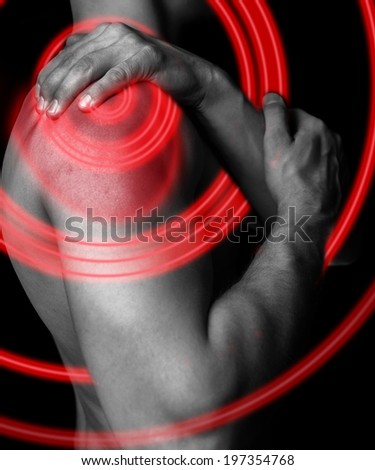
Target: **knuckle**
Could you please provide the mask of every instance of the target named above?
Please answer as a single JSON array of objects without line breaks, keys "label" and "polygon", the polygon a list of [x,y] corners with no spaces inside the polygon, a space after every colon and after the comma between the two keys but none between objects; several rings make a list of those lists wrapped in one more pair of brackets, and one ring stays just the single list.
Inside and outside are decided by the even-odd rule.
[{"label": "knuckle", "polygon": [[312,127],[311,125],[312,130],[314,133],[319,135],[326,134],[329,132],[327,127],[325,123],[321,120],[316,118],[313,118],[312,123]]},{"label": "knuckle", "polygon": [[327,128],[324,122],[318,118],[306,113],[302,110],[298,109],[297,112],[298,118],[300,122],[300,130],[307,134],[307,135],[318,134],[318,135],[326,132]]},{"label": "knuckle", "polygon": [[66,41],[66,45],[68,46],[73,43],[77,41],[81,36],[81,34],[77,33],[75,34],[73,34],[68,37]]},{"label": "knuckle", "polygon": [[298,137],[296,141],[301,149],[305,152],[310,153],[314,147],[315,148],[318,143],[319,145],[320,139],[319,133],[316,132],[310,128],[299,133]]},{"label": "knuckle", "polygon": [[49,99],[53,95],[54,91],[58,85],[59,85],[60,81],[56,74],[53,74],[46,78],[42,86],[42,93],[45,98]]},{"label": "knuckle", "polygon": [[80,74],[89,74],[91,73],[94,66],[93,59],[87,56],[82,58],[78,61],[74,67],[74,72]]},{"label": "knuckle", "polygon": [[50,81],[45,81],[43,84],[41,92],[41,94],[44,98],[48,100],[52,97],[54,89],[54,87]]},{"label": "knuckle", "polygon": [[104,22],[102,23],[101,23],[95,27],[94,32],[99,33],[103,32],[106,29],[112,24],[108,22]]},{"label": "knuckle", "polygon": [[107,87],[102,79],[90,87],[89,92],[89,93],[93,99],[94,99],[101,96],[106,93]]},{"label": "knuckle", "polygon": [[68,99],[72,91],[72,87],[67,85],[63,83],[56,92],[55,94],[55,98],[60,102],[63,102]]},{"label": "knuckle", "polygon": [[73,63],[75,59],[75,55],[69,52],[65,52],[67,51],[63,52],[64,56],[62,59],[60,67],[70,67]]},{"label": "knuckle", "polygon": [[108,79],[115,82],[120,82],[126,80],[127,76],[128,76],[127,67],[124,65],[120,65],[116,67],[111,69],[108,73]]},{"label": "knuckle", "polygon": [[126,30],[126,28],[124,24],[119,22],[113,22],[115,23],[111,23],[108,27],[109,32],[112,34],[117,37],[123,35]]},{"label": "knuckle", "polygon": [[158,61],[159,58],[160,60],[160,50],[153,44],[147,44],[143,46],[143,52],[146,56],[154,61]]},{"label": "knuckle", "polygon": [[133,31],[133,30],[129,30],[131,31],[128,31],[125,37],[126,44],[129,46],[134,46],[132,47],[139,45],[140,39],[136,32]]},{"label": "knuckle", "polygon": [[38,78],[38,82],[41,86],[42,90],[42,94],[48,99],[61,81],[61,77],[64,76],[64,70],[68,71],[71,67],[75,60],[75,56],[69,53],[65,55],[60,63],[55,70],[49,73],[49,69],[46,69],[41,72]]}]

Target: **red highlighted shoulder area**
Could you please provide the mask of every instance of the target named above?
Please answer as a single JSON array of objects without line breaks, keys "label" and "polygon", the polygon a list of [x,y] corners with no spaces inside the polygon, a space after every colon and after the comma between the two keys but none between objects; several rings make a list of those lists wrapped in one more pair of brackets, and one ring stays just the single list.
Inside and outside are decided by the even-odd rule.
[{"label": "red highlighted shoulder area", "polygon": [[[292,368],[260,389],[240,400],[206,415],[201,415],[179,423],[171,423],[163,428],[130,431],[121,435],[123,446],[129,446],[180,438],[199,433],[228,424],[261,408],[298,385],[323,365],[348,342],[373,312],[375,287],[373,283],[363,297],[348,316],[325,341]],[[237,2],[219,2],[215,0],[207,1],[221,20],[232,42],[241,73],[241,84],[246,95],[259,104],[265,91],[277,91],[287,97],[288,85],[286,63],[281,40],[275,23],[265,1],[241,0]],[[198,235],[195,244],[176,243],[172,244],[152,245],[150,251],[143,252],[141,247],[137,245],[142,263],[128,264],[128,257],[132,261],[137,258],[136,252],[127,257],[110,254],[104,247],[99,258],[105,267],[105,271],[93,272],[91,254],[80,258],[75,251],[63,255],[74,261],[65,275],[88,279],[93,276],[103,279],[116,277],[127,278],[142,277],[171,270],[188,262],[213,246],[202,242]],[[374,93],[372,93],[368,130],[362,159],[350,196],[327,246],[326,255],[326,266],[335,257],[357,219],[369,190],[375,166],[375,110]],[[53,274],[55,270],[49,257],[57,257],[47,244],[52,235],[50,227],[33,218],[2,194],[1,207],[1,224],[8,223],[15,232],[15,237],[28,243],[32,236],[32,242],[44,263],[36,264],[37,255],[23,261],[36,269]],[[220,174],[208,191],[184,213],[184,217],[192,217],[196,214],[224,215],[228,206],[234,208],[234,215],[244,215],[249,207],[236,187],[225,174]],[[70,447],[74,445],[75,430],[52,429],[4,418],[0,418],[0,434],[34,442]],[[371,83],[375,83],[375,7],[369,0],[359,0],[368,41]],[[42,370],[36,368],[42,365],[23,361],[21,357],[7,356],[2,363],[4,367],[41,377],[47,374],[50,379],[61,380],[61,372],[52,365],[44,364]],[[67,125],[67,134],[55,136],[54,145],[70,149],[66,158],[82,166],[82,171],[93,166],[96,144],[87,148],[78,156],[72,150],[68,136],[74,115]],[[131,165],[119,154],[115,164],[123,171],[133,171],[153,161],[132,153]],[[116,115],[116,109],[131,109],[132,97],[115,98],[113,109],[108,109],[109,114]],[[113,445],[111,435],[103,433],[94,435],[103,447]],[[82,369],[73,369],[69,379],[79,382],[88,380]],[[16,247],[12,248],[15,256],[20,257],[24,253]],[[112,169],[102,165],[101,171],[112,173]],[[228,230],[231,223],[228,219],[222,230]],[[11,216],[3,218],[4,207]],[[178,139],[173,135],[167,145]],[[159,253],[159,249],[166,250],[167,255]],[[164,227],[160,230],[165,233],[170,228]],[[83,132],[81,143],[85,148]]]},{"label": "red highlighted shoulder area", "polygon": [[[57,121],[36,113],[34,98],[30,92],[13,133],[14,141],[19,155],[38,182],[42,190],[65,210],[77,215],[83,214],[88,206],[104,217],[121,216],[121,210],[114,205],[122,185],[126,184],[130,189],[127,194],[133,194],[133,201],[128,201],[122,212],[131,214],[139,207],[150,208],[161,204],[171,188],[174,180],[178,179],[180,162],[181,140],[180,125],[181,111],[173,101],[158,88],[150,84],[144,83],[133,85],[109,100],[99,108],[89,113],[84,113],[79,110],[75,101]],[[31,132],[24,131],[30,128],[30,120],[33,126]]]},{"label": "red highlighted shoulder area", "polygon": [[[13,133],[13,141],[18,157],[50,203],[58,208],[59,216],[53,227],[26,211],[5,193],[1,194],[1,222],[9,255],[31,268],[50,275],[89,281],[97,280],[136,279],[157,275],[177,268],[197,258],[222,239],[249,210],[249,206],[239,190],[225,173],[221,173],[210,188],[190,206],[174,217],[163,217],[173,195],[179,193],[189,143],[186,138],[186,122],[179,107],[164,93],[154,85],[144,83],[131,86],[91,113],[81,113],[75,101],[57,121],[36,113],[36,102],[32,93],[27,97]],[[214,229],[221,236],[213,237],[210,225],[211,216],[220,221]]]}]

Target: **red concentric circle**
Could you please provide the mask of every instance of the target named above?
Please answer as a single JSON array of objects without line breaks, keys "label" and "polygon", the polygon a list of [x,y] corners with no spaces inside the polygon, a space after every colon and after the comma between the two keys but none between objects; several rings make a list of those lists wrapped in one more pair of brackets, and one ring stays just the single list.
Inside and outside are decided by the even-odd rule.
[{"label": "red concentric circle", "polygon": [[[222,426],[248,414],[271,402],[300,383],[330,359],[358,330],[373,312],[375,301],[375,282],[370,287],[359,303],[335,331],[320,345],[296,365],[271,382],[255,392],[221,409],[185,421],[151,429],[125,432],[120,432],[116,435],[117,445],[120,438],[122,446],[143,445],[169,439],[178,439]],[[259,102],[263,91],[277,91],[287,97],[287,76],[281,41],[269,10],[262,0],[238,1],[234,5],[218,0],[209,0],[210,4],[221,19],[232,41],[241,70],[243,88],[248,96]],[[371,89],[371,110],[366,144],[359,171],[346,205],[339,221],[328,243],[326,253],[326,266],[336,256],[351,229],[356,221],[369,190],[374,170],[375,154],[375,94]],[[6,418],[0,418],[0,433],[5,435],[30,441],[65,447],[72,447],[77,436],[75,431],[49,428],[31,425]],[[371,76],[371,85],[375,84],[375,7],[371,0],[359,0],[366,28],[370,54]],[[61,371],[56,366],[44,363],[33,364],[16,357],[8,356],[1,365],[16,370],[23,367],[23,372],[30,373],[34,365],[43,369],[34,374],[41,376],[49,373],[49,378],[61,377]],[[247,26],[257,53],[259,71],[262,81],[255,96],[255,84],[250,72],[253,58],[245,39],[247,33],[242,30],[237,14],[240,14]],[[86,438],[95,437],[95,442],[104,447],[114,446],[112,435],[104,433],[85,433]],[[226,198],[230,193],[238,203],[238,212],[241,213],[246,202],[236,193],[237,189],[232,185],[227,187]],[[78,381],[85,379],[78,375],[83,371],[73,370]],[[220,174],[214,186],[223,181],[224,176]],[[184,261],[192,259],[190,254]]]}]

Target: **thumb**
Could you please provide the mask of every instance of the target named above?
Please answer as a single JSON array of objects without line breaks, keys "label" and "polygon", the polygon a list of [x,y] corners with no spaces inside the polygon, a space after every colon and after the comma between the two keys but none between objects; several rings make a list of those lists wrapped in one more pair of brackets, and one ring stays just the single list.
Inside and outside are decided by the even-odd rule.
[{"label": "thumb", "polygon": [[292,141],[289,130],[289,116],[288,109],[283,98],[279,95],[275,93],[269,93],[265,95],[263,102],[263,110],[264,114],[266,131],[265,132],[265,140],[270,144],[278,147],[282,146],[289,147]]}]

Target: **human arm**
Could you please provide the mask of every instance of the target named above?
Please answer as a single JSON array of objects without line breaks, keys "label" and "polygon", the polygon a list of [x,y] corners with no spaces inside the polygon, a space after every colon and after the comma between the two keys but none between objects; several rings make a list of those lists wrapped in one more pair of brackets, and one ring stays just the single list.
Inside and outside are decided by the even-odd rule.
[{"label": "human arm", "polygon": [[[216,150],[220,162],[229,173],[264,220],[269,216],[276,214],[276,207],[265,181],[264,172],[263,149],[264,123],[262,113],[256,110],[224,72],[206,61],[154,38],[149,37],[122,24],[100,25],[95,31],[77,39],[73,36],[66,49],[49,64],[41,73],[38,80],[39,88],[38,97],[42,96],[44,105],[50,117],[58,117],[79,93],[93,83],[81,96],[87,104],[80,109],[90,110],[87,95],[92,94],[92,106],[96,106],[128,84],[130,79],[134,81],[150,81],[158,85],[174,97],[194,118]],[[53,114],[50,110],[55,98],[59,104]]]},{"label": "human arm", "polygon": [[[266,135],[268,179],[275,189],[274,197],[279,201],[280,216],[285,216],[285,206],[296,205],[300,212],[312,215],[309,233],[313,241],[306,244],[285,239],[281,244],[267,241],[239,283],[212,304],[205,280],[207,272],[202,260],[160,277],[132,282],[96,284],[88,281],[76,282],[66,279],[66,287],[78,336],[90,370],[93,375],[101,402],[113,429],[154,425],[182,419],[211,410],[259,386],[285,366],[296,337],[308,315],[308,308],[322,264],[322,248],[327,234],[326,228],[333,221],[338,200],[336,144],[330,133],[317,120],[301,115],[300,131],[294,144],[285,127],[286,113],[280,103],[266,105],[269,131]],[[270,140],[281,150],[276,168],[272,165],[276,148],[267,144]],[[48,212],[58,226],[59,212],[52,207]],[[118,184],[116,189],[126,195],[127,185]],[[278,130],[283,129],[288,139],[280,141]],[[276,233],[283,236],[286,226]],[[279,120],[271,120],[274,112]]]},{"label": "human arm", "polygon": [[126,20],[131,20],[145,26],[150,30],[157,34],[162,34],[162,27],[164,22],[163,13],[163,7],[160,0],[139,0],[135,2],[132,0],[100,0],[96,1],[78,0],[70,0],[73,19],[73,34],[75,31],[75,26],[81,22],[90,19],[101,18],[105,17],[122,18],[126,23]]},{"label": "human arm", "polygon": [[[84,49],[91,43],[90,34],[71,38],[72,44],[44,70],[39,78],[44,92],[50,101],[55,93],[60,94],[62,105],[59,112],[75,97],[82,92],[81,98],[85,98],[85,103],[80,102],[81,109],[90,110],[88,96],[92,95],[91,105],[95,107],[108,97],[132,81],[151,81],[162,87],[185,107],[215,149],[217,158],[238,185],[257,213],[263,221],[277,214],[277,206],[265,180],[263,148],[264,123],[262,114],[252,105],[224,72],[213,65],[196,56],[121,25],[116,24],[119,49],[112,50],[107,58],[109,62],[101,61],[100,46],[95,46],[92,53]],[[350,264],[358,257],[360,232],[356,231],[330,265],[343,265]],[[88,74],[80,69],[81,61],[88,58],[93,70]],[[61,59],[71,55],[71,64],[61,64]],[[69,70],[69,87],[61,78],[66,76]],[[346,169],[345,158],[341,155],[342,169]],[[109,34],[107,29],[102,38],[105,45],[107,41],[105,36]],[[341,186],[345,188],[345,182],[341,175]],[[347,183],[344,192],[344,200],[348,190]],[[50,68],[58,70],[57,76]],[[81,40],[87,42],[84,48]]]}]

